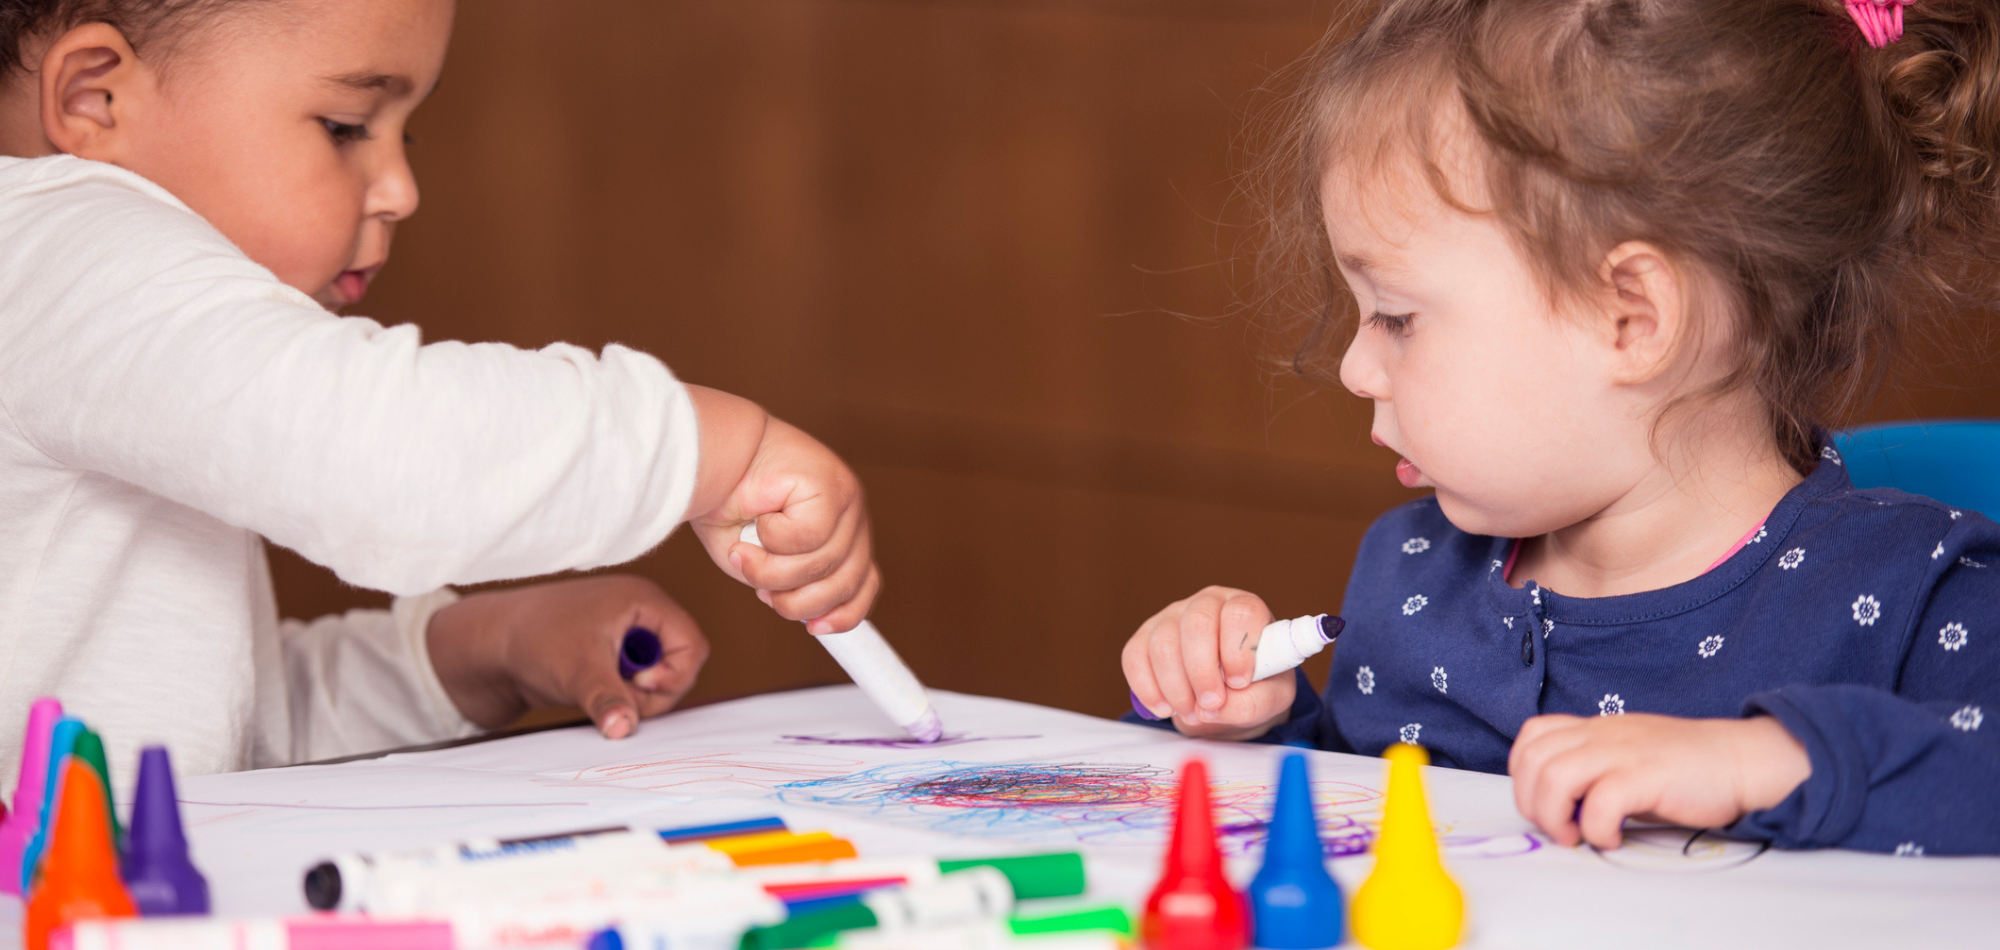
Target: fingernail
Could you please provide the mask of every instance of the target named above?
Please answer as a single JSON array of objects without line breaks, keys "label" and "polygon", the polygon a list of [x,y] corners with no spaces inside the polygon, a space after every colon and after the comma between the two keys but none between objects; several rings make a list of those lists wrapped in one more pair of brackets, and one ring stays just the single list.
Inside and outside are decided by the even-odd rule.
[{"label": "fingernail", "polygon": [[603,728],[604,734],[610,738],[622,738],[631,732],[631,723],[629,718],[624,712],[615,712],[605,718]]},{"label": "fingernail", "polygon": [[806,628],[809,633],[817,635],[830,632],[830,624],[820,621],[811,621],[806,623]]},{"label": "fingernail", "polygon": [[742,572],[743,558],[741,554],[733,552],[729,556],[729,560],[732,568],[740,574]]},{"label": "fingernail", "polygon": [[1200,697],[1199,701],[1201,706],[1211,709],[1218,707],[1222,704],[1222,696],[1213,692],[1205,692]]},{"label": "fingernail", "polygon": [[1170,704],[1161,703],[1150,708],[1155,716],[1160,719],[1167,719],[1172,717],[1174,713],[1173,709]]},{"label": "fingernail", "polygon": [[1228,679],[1228,685],[1232,688],[1240,689],[1249,685],[1248,677],[1236,676]]},{"label": "fingernail", "polygon": [[770,592],[765,590],[757,590],[757,598],[766,605],[770,606],[772,602],[772,596]]}]

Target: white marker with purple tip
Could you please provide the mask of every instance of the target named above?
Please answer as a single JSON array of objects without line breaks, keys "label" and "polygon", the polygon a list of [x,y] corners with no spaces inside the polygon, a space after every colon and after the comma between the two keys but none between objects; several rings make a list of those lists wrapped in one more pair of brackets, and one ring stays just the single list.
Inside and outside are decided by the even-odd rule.
[{"label": "white marker with purple tip", "polygon": [[[943,727],[925,689],[906,664],[872,624],[864,619],[857,627],[844,633],[814,635],[861,690],[893,721],[919,742],[932,743],[943,736]],[[739,540],[762,547],[754,522],[743,527]]]},{"label": "white marker with purple tip", "polygon": [[[1292,670],[1322,650],[1336,638],[1344,627],[1344,621],[1339,617],[1327,614],[1319,614],[1272,622],[1262,630],[1256,650],[1252,683]],[[1135,713],[1150,721],[1158,721],[1164,718],[1145,708],[1134,693],[1130,699]]]}]

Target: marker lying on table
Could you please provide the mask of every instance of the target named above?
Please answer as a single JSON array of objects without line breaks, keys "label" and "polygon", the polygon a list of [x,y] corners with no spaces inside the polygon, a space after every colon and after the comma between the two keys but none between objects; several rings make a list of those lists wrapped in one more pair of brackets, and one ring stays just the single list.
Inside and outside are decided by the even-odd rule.
[{"label": "marker lying on table", "polygon": [[810,900],[894,885],[932,883],[944,873],[988,865],[1006,874],[1020,898],[1082,894],[1086,882],[1081,856],[1074,852],[950,861],[919,859],[879,860],[832,860],[746,866],[708,845],[668,845],[651,833],[604,833],[481,847],[477,843],[375,856],[346,855],[318,865],[305,876],[305,895],[313,908],[408,913],[455,902],[517,896],[528,900],[558,892],[617,894],[723,878],[744,882],[783,901]]},{"label": "marker lying on table", "polygon": [[[424,849],[376,854],[356,852],[338,856],[312,867],[304,878],[304,892],[309,905],[318,910],[355,909],[366,905],[376,879],[416,874],[449,875],[452,868],[492,864],[496,859],[540,857],[579,850],[591,839],[608,835],[636,836],[628,827],[614,826],[532,837],[467,841]],[[726,839],[787,830],[783,820],[776,817],[762,817],[747,820],[653,831],[652,836],[669,845]],[[691,860],[725,870],[732,864],[723,853],[707,848],[716,857],[706,857],[691,851]],[[635,851],[649,859],[666,860],[667,850],[634,847]]]},{"label": "marker lying on table", "polygon": [[745,930],[782,919],[785,911],[777,901],[764,896],[759,903],[692,899],[678,902],[645,900],[588,902],[557,906],[505,906],[497,903],[434,914],[399,918],[333,914],[281,919],[145,918],[79,920],[50,934],[49,950],[333,950],[364,946],[377,950],[502,950],[583,945],[612,923],[642,931],[650,940],[634,942],[635,947],[665,946],[678,950],[735,950]]},{"label": "marker lying on table", "polygon": [[[864,619],[853,629],[844,633],[814,635],[862,691],[894,722],[919,741],[929,743],[942,738],[943,728],[924,688],[904,662],[870,622]],[[740,541],[761,547],[756,525],[753,521],[741,530]]]},{"label": "marker lying on table", "polygon": [[285,919],[124,918],[79,921],[50,934],[49,950],[130,950],[134,948],[169,947],[179,950],[237,950],[249,947],[277,950],[363,946],[396,950],[456,950],[451,923],[432,920],[406,921],[379,920],[360,916],[320,915]]},{"label": "marker lying on table", "polygon": [[849,930],[873,928],[908,930],[933,928],[1005,917],[1014,907],[1014,894],[1010,882],[999,870],[989,867],[979,867],[947,874],[933,884],[881,889],[865,893],[854,903],[809,914],[793,914],[784,922],[754,929],[742,936],[742,950],[777,950],[810,946],[815,939]]},{"label": "marker lying on table", "polygon": [[[341,908],[391,914],[413,914],[504,899],[526,902],[571,901],[599,897],[609,899],[641,894],[673,896],[677,890],[711,888],[718,882],[732,883],[761,900],[767,893],[758,879],[737,876],[741,868],[782,866],[792,858],[818,867],[830,860],[853,858],[853,845],[824,834],[785,837],[805,843],[768,842],[730,854],[714,848],[735,840],[671,846],[644,832],[590,836],[549,849],[447,853],[445,861],[427,865],[420,862],[333,871],[348,885],[336,903]],[[322,867],[315,885],[325,887],[328,872]]]},{"label": "marker lying on table", "polygon": [[1132,935],[1132,916],[1117,906],[1102,906],[1047,916],[1016,917],[1003,921],[990,918],[914,926],[885,926],[873,934],[861,934],[851,927],[823,933],[802,942],[772,942],[762,934],[790,926],[790,922],[744,933],[743,950],[755,950],[760,946],[768,948],[807,948],[811,946],[845,946],[854,940],[910,938],[940,938],[944,947],[970,936],[975,940],[989,935],[1009,941],[1001,946],[1012,946],[1012,938],[1039,938],[1061,934],[1101,934],[1129,940]]},{"label": "marker lying on table", "polygon": [[1132,921],[1122,908],[1106,907],[1050,916],[975,923],[957,926],[906,931],[846,931],[815,940],[810,946],[857,950],[1036,950],[1122,950],[1132,943]]},{"label": "marker lying on table", "polygon": [[[1251,682],[1257,682],[1294,669],[1332,643],[1344,627],[1344,620],[1329,613],[1276,621],[1263,628],[1256,650],[1256,656]],[[1133,693],[1131,701],[1134,712],[1148,721],[1158,721],[1167,717],[1155,715]]]}]

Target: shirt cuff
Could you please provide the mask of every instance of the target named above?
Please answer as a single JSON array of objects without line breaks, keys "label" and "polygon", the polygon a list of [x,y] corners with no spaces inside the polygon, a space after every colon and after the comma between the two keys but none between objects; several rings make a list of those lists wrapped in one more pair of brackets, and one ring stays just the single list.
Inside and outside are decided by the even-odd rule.
[{"label": "shirt cuff", "polygon": [[444,587],[422,595],[395,598],[391,608],[392,622],[412,658],[414,677],[422,710],[428,717],[441,739],[462,738],[480,733],[482,728],[463,716],[443,686],[432,663],[428,647],[428,623],[438,611],[459,601],[461,597],[452,588]]},{"label": "shirt cuff", "polygon": [[1807,750],[1811,774],[1778,805],[1748,814],[1725,830],[1730,836],[1767,841],[1781,848],[1811,848],[1828,846],[1844,840],[1860,822],[1867,799],[1867,771],[1863,762],[1848,762],[1842,746],[1820,728],[1791,688],[1753,695],[1744,702],[1744,717],[1766,714],[1778,720]]}]

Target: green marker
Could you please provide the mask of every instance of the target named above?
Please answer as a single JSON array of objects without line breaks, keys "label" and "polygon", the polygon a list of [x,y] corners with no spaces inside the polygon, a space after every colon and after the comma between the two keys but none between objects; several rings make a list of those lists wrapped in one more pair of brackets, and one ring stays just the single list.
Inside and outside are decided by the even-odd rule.
[{"label": "green marker", "polygon": [[1077,852],[1057,852],[1036,855],[937,861],[937,867],[942,875],[979,867],[990,867],[999,871],[1007,878],[1015,900],[1023,900],[1080,895],[1085,891],[1087,884],[1082,855]]},{"label": "green marker", "polygon": [[77,738],[72,754],[89,764],[95,771],[103,790],[111,827],[114,847],[122,846],[123,832],[112,793],[106,754],[101,738],[97,733],[87,728]]},{"label": "green marker", "polygon": [[[983,922],[943,931],[971,936],[976,931],[1001,939],[1021,937],[1029,938],[1068,935],[1102,934],[1122,942],[1130,942],[1133,936],[1132,920],[1123,907],[1108,905],[1069,913],[1031,917],[1015,917],[1002,924],[995,922]],[[846,931],[822,934],[806,946],[817,948],[838,948],[845,945]],[[751,947],[746,938],[745,948]]]},{"label": "green marker", "polygon": [[793,917],[780,923],[751,930],[742,939],[741,950],[774,950],[808,947],[814,940],[844,931],[879,927],[897,931],[932,928],[1001,919],[1013,910],[1014,894],[1008,878],[993,866],[979,866],[946,874],[936,883],[879,889],[862,894],[857,901]]}]

